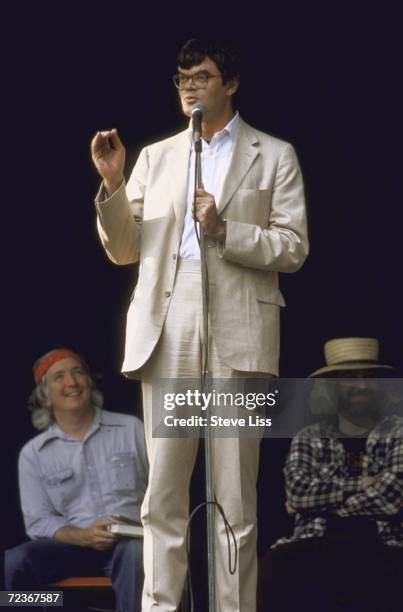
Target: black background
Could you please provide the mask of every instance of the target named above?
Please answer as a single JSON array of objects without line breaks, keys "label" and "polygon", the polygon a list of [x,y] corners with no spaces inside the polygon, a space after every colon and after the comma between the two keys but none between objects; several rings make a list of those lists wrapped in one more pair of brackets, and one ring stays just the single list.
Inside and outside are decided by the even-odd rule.
[{"label": "black background", "polygon": [[[3,486],[2,507],[3,545],[16,545],[23,537],[16,482],[16,464],[19,447],[33,434],[25,404],[32,387],[31,367],[36,358],[57,343],[71,346],[86,357],[99,379],[109,410],[139,411],[138,384],[120,378],[125,313],[133,282],[134,267],[116,267],[107,260],[96,237],[93,198],[99,183],[89,157],[89,142],[96,130],[117,127],[128,150],[128,172],[141,146],[185,127],[171,80],[178,46],[199,31],[224,34],[236,40],[243,51],[244,65],[237,105],[244,119],[258,128],[294,143],[304,172],[310,217],[311,254],[301,272],[280,279],[288,306],[282,313],[281,375],[303,377],[323,363],[322,346],[327,338],[345,335],[368,335],[380,338],[382,360],[403,367],[401,273],[402,231],[400,97],[398,88],[401,78],[396,17],[385,6],[362,10],[328,4],[321,10],[306,7],[226,7],[200,6],[129,9],[123,5],[83,7],[54,3],[53,8],[16,6],[3,22],[5,45],[3,56],[3,178],[2,182],[3,250],[3,391],[2,447]],[[260,551],[281,534],[285,521],[279,483],[284,447],[264,443],[259,488]]]}]

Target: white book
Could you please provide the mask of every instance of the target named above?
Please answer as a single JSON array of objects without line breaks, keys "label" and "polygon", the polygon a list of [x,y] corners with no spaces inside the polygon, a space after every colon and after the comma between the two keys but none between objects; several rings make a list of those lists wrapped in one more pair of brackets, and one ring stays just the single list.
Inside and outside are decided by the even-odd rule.
[{"label": "white book", "polygon": [[108,529],[111,533],[118,534],[122,536],[142,538],[143,536],[143,527],[140,525],[135,525],[120,523],[108,525]]}]

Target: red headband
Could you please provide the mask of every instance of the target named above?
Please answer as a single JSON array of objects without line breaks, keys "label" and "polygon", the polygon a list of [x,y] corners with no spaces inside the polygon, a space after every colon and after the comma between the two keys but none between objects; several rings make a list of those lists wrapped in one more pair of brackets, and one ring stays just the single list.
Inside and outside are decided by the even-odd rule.
[{"label": "red headband", "polygon": [[53,364],[62,359],[69,358],[77,359],[80,363],[84,363],[82,358],[78,354],[71,350],[67,349],[57,349],[44,357],[34,368],[34,376],[35,384],[38,385],[42,378]]}]

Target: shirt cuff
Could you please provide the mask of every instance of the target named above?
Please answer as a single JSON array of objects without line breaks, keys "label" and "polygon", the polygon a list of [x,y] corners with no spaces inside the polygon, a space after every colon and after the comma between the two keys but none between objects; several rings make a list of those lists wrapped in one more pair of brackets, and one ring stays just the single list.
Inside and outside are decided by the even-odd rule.
[{"label": "shirt cuff", "polygon": [[53,516],[48,518],[40,520],[37,525],[35,525],[31,528],[27,529],[27,534],[31,539],[50,538],[54,538],[55,533],[61,528],[68,525],[64,517]]},{"label": "shirt cuff", "polygon": [[98,204],[102,204],[106,203],[115,197],[116,193],[117,195],[125,185],[125,181],[123,179],[122,181],[118,188],[109,196],[107,195],[103,182],[101,184],[98,192],[95,198],[95,203]]}]

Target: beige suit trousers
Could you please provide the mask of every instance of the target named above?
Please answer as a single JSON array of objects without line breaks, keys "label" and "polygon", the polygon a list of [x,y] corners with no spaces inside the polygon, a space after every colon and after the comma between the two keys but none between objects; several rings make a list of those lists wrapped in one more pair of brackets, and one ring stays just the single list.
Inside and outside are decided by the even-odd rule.
[{"label": "beige suit trousers", "polygon": [[[198,447],[198,438],[173,438],[153,437],[152,408],[152,387],[156,380],[162,378],[199,378],[201,368],[202,302],[200,262],[180,259],[169,310],[157,347],[142,370],[142,383],[146,442],[150,465],[149,483],[142,509],[142,518],[144,526],[144,553],[145,579],[142,607],[143,612],[175,612],[180,602],[187,569],[185,539],[189,515],[189,487]],[[235,533],[238,549],[238,564],[236,573],[231,575],[228,568],[228,549],[224,526],[218,512],[216,512],[216,574],[217,612],[255,612],[257,571],[256,546],[257,527],[256,510],[256,483],[258,470],[260,438],[233,437],[213,439],[214,487],[216,499],[223,507],[229,522]],[[209,338],[209,371],[216,378],[254,378],[254,374],[235,371],[221,363],[213,339]]]}]

